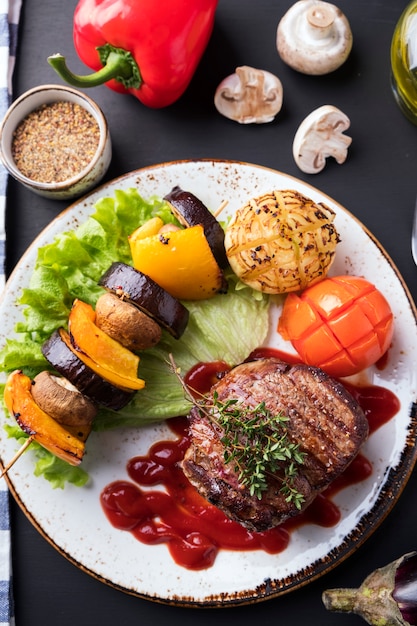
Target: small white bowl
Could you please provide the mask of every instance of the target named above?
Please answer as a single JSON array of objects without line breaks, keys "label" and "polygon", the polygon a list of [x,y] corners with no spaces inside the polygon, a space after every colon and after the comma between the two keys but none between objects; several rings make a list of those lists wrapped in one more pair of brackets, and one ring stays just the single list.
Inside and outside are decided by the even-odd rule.
[{"label": "small white bowl", "polygon": [[[79,197],[98,184],[105,174],[110,164],[112,154],[111,139],[106,119],[98,105],[88,96],[70,87],[57,85],[44,85],[33,88],[21,95],[10,107],[0,125],[0,158],[8,172],[18,181],[26,187],[39,195],[53,199],[70,199]],[[27,177],[18,169],[12,154],[13,135],[17,127],[29,114],[43,105],[62,101],[78,104],[91,114],[99,126],[99,140],[98,147],[88,166],[75,175],[61,182],[40,182]]]}]

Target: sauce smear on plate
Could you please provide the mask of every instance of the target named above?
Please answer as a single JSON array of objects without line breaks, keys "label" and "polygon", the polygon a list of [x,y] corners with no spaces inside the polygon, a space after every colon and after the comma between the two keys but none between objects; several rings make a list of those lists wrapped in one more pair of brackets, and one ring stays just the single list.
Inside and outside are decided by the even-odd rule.
[{"label": "sauce smear on plate", "polygon": [[[276,528],[260,533],[250,532],[237,523],[227,518],[221,511],[201,497],[183,474],[180,463],[189,444],[186,418],[169,419],[168,425],[175,435],[175,439],[155,443],[145,455],[131,458],[126,466],[130,480],[119,480],[108,485],[101,494],[101,504],[108,519],[114,527],[130,532],[140,541],[146,544],[166,543],[172,557],[177,564],[190,570],[200,570],[212,567],[219,550],[261,550],[275,555],[287,548],[293,530],[305,524],[314,524],[324,527],[331,527],[338,523],[341,513],[331,498],[342,489],[365,480],[372,472],[371,463],[360,453],[344,473],[301,514]],[[347,388],[357,400],[365,412],[372,432],[393,417],[399,409],[399,401],[393,393],[379,386],[355,386],[347,383]],[[198,393],[206,393],[216,380],[227,372],[229,367],[220,361],[215,363],[199,364],[188,373],[185,380],[186,384]],[[289,361],[290,355],[269,349],[260,349],[251,355],[251,359],[273,356]]]}]

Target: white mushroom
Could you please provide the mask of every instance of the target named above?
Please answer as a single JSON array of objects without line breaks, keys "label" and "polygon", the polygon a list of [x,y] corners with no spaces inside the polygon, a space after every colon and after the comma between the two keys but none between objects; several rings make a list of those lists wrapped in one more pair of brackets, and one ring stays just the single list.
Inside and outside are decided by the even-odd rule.
[{"label": "white mushroom", "polygon": [[300,0],[291,7],[279,22],[277,32],[277,51],[284,62],[294,69],[304,74],[321,75],[329,73],[340,67],[349,56],[352,46],[352,32],[347,18],[337,6],[320,0]]},{"label": "white mushroom", "polygon": [[218,112],[228,118],[243,124],[271,122],[281,109],[283,98],[283,90],[281,82],[277,77],[268,71],[256,69],[248,66],[236,67],[235,73],[225,78],[218,86],[215,93],[214,102]]},{"label": "white mushroom", "polygon": [[311,174],[320,172],[325,166],[327,157],[332,157],[340,164],[344,163],[347,157],[348,148],[353,139],[342,133],[350,127],[350,120],[342,111],[331,105],[325,105],[315,110],[306,117],[300,125],[295,135],[293,143],[293,155],[296,163],[303,172]]}]

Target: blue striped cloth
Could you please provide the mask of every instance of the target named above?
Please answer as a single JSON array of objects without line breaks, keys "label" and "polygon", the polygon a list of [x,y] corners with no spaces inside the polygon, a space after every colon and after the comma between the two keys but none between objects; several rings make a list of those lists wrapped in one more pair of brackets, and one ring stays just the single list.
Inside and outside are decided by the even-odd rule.
[{"label": "blue striped cloth", "polygon": [[[11,80],[13,72],[17,43],[18,25],[22,0],[0,0],[0,118],[2,120],[12,98],[12,87]],[[11,547],[9,508],[9,495],[4,478],[0,482],[0,626],[13,626],[15,621],[12,594]],[[4,288],[5,278],[5,219],[7,180],[7,173],[0,163],[0,290]]]}]

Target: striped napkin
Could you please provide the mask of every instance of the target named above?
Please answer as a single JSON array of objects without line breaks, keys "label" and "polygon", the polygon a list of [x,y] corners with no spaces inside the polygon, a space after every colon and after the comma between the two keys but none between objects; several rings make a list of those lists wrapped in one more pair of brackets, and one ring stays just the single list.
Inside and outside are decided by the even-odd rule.
[{"label": "striped napkin", "polygon": [[[18,25],[22,0],[0,0],[0,118],[2,120],[12,98],[12,79],[17,43]],[[9,508],[9,496],[4,479],[0,479],[0,626],[13,626],[15,622],[12,594],[11,548]],[[3,288],[5,283],[5,218],[7,179],[7,173],[0,163],[0,292]]]}]

